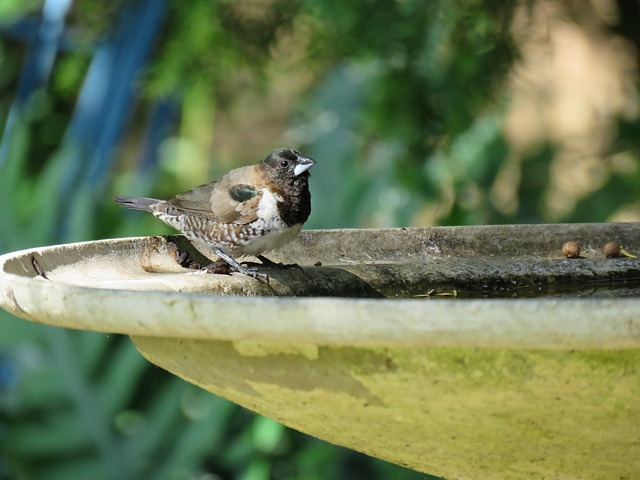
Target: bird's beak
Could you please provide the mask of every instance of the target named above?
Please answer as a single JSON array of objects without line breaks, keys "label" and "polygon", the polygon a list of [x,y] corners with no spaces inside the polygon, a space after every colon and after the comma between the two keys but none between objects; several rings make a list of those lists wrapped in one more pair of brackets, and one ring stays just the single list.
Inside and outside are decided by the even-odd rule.
[{"label": "bird's beak", "polygon": [[298,156],[296,163],[297,163],[294,169],[294,176],[298,176],[312,167],[316,162],[312,158],[302,156]]}]

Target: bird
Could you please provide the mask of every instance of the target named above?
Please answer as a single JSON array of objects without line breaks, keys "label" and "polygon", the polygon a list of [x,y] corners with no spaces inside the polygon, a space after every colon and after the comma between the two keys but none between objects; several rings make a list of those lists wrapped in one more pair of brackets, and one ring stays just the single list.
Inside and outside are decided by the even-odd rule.
[{"label": "bird", "polygon": [[263,160],[256,164],[234,169],[215,181],[196,187],[169,200],[141,197],[115,196],[114,201],[126,208],[150,212],[165,223],[183,233],[193,246],[209,260],[226,262],[230,270],[268,281],[268,275],[258,272],[258,268],[242,265],[237,259],[246,255],[255,256],[265,264],[274,264],[263,255],[284,246],[298,235],[311,212],[311,196],[309,188],[309,170],[316,162],[293,148],[284,147],[276,149]]}]

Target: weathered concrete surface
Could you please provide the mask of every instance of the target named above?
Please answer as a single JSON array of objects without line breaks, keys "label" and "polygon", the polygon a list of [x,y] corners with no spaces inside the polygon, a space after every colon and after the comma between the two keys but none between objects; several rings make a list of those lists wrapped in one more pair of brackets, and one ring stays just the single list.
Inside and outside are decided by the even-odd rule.
[{"label": "weathered concrete surface", "polygon": [[212,392],[301,431],[410,468],[452,480],[589,479],[640,479],[640,410],[637,399],[640,392],[640,350],[605,351],[601,350],[550,351],[462,348],[362,348],[213,341],[181,339],[134,337],[136,346],[150,361]]},{"label": "weathered concrete surface", "polygon": [[[181,268],[170,255],[165,238],[123,239],[36,249],[0,257],[0,305],[20,317],[54,325],[131,335],[140,351],[154,363],[213,392],[312,435],[448,479],[640,478],[640,298],[637,284],[640,260],[629,258],[604,259],[601,249],[607,241],[618,240],[631,254],[640,252],[640,224],[608,224],[600,225],[552,225],[303,232],[300,239],[271,259],[299,263],[304,270],[269,270],[270,286],[239,275],[206,275]],[[514,292],[540,288],[552,290],[553,298],[465,299],[499,291]],[[561,245],[569,239],[581,243],[584,258],[569,260],[561,256]],[[559,298],[557,290],[571,287],[573,298]],[[602,285],[623,287],[599,297]],[[173,237],[180,247],[189,249],[181,237]],[[597,292],[592,298],[580,298],[584,293]],[[431,297],[394,299],[427,294]]]},{"label": "weathered concrete surface", "polygon": [[[30,254],[48,278],[56,282],[96,287],[135,290],[156,290],[243,295],[281,296],[402,297],[447,295],[455,292],[458,297],[508,296],[640,296],[640,261],[636,258],[604,258],[602,247],[607,241],[618,240],[628,251],[640,253],[640,224],[589,224],[585,225],[539,225],[358,230],[304,231],[298,240],[269,257],[277,261],[299,264],[303,269],[261,269],[271,278],[270,285],[239,275],[210,275],[180,267],[168,247],[169,240],[203,265],[208,262],[181,236],[140,238],[136,239],[63,246],[44,256],[37,252],[30,252],[7,263],[5,268],[37,275],[31,261]],[[582,246],[582,259],[565,259],[560,250],[566,240],[578,241]]]}]

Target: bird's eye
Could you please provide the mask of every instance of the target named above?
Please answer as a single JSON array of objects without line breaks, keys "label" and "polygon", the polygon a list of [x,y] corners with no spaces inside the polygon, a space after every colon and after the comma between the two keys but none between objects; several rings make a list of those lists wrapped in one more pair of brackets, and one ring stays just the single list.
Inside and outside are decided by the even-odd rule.
[{"label": "bird's eye", "polygon": [[282,165],[280,166],[285,168],[289,166],[289,162],[286,160],[282,160],[280,164],[280,165]]}]

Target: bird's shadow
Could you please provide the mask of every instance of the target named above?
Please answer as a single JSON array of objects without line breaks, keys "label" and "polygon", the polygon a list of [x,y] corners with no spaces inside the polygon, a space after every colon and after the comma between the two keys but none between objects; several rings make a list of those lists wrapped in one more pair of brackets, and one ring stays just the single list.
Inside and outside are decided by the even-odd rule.
[{"label": "bird's shadow", "polygon": [[[327,296],[358,298],[382,298],[382,294],[367,282],[353,273],[343,269],[335,267],[308,265],[299,259],[292,258],[289,263],[296,264],[291,268],[283,268],[276,264],[262,264],[257,262],[251,265],[257,267],[260,273],[266,274],[269,278],[268,282],[237,273],[229,273],[216,274],[215,268],[211,274],[220,285],[225,284],[224,292],[245,295],[326,297]],[[186,273],[206,267],[211,261],[194,248],[184,235],[169,235],[158,237],[152,237],[152,255],[145,255],[145,270],[150,273]]]}]

